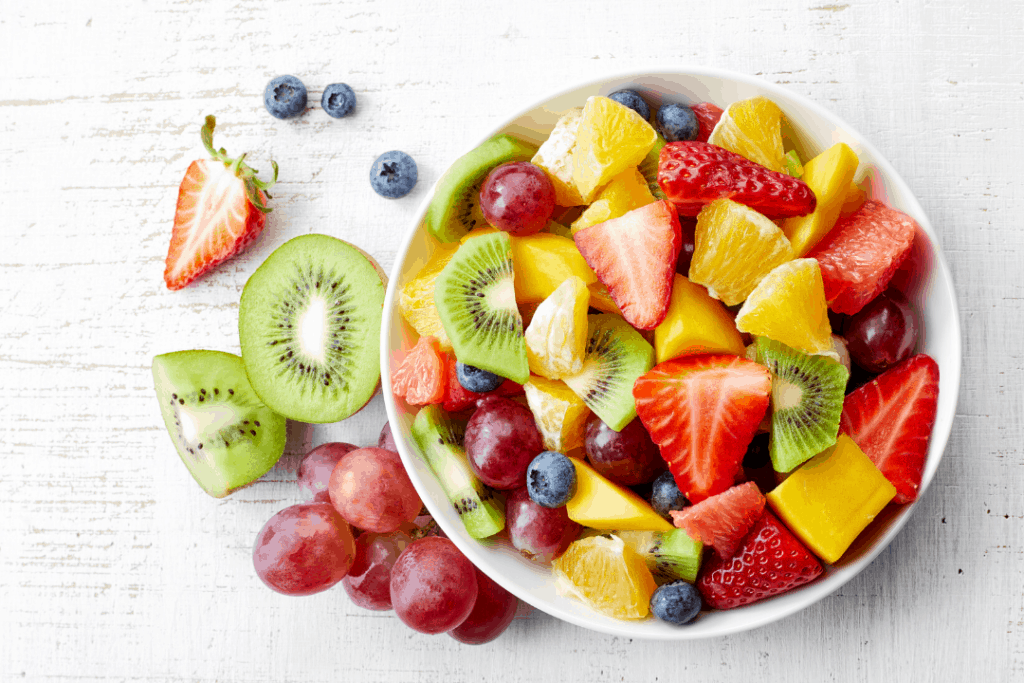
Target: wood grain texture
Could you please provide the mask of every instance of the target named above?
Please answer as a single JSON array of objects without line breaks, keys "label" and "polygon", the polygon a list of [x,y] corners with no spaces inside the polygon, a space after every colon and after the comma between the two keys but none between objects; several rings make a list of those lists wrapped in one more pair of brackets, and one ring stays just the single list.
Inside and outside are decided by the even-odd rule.
[{"label": "wood grain texture", "polygon": [[[0,681],[477,681],[786,680],[790,681],[1017,680],[1024,678],[1024,411],[1022,183],[1024,83],[1024,13],[998,1],[699,3],[526,1],[489,9],[477,3],[236,0],[96,3],[6,0],[0,4],[0,448]],[[515,108],[576,81],[652,65],[704,64],[758,75],[826,105],[874,142],[913,188],[940,236],[957,287],[964,331],[964,374],[956,424],[938,475],[909,525],[864,573],[818,605],[776,624],[729,638],[671,645],[627,641],[588,632],[536,613],[490,645],[475,648],[412,633],[391,614],[360,611],[338,590],[301,600],[266,591],[252,571],[250,545],[261,525],[279,508],[298,500],[295,455],[286,456],[265,480],[222,501],[205,496],[181,466],[161,424],[149,364],[156,353],[198,347],[237,352],[237,301],[246,278],[276,246],[296,235],[321,231],[356,242],[390,270],[401,237],[426,191],[458,153]],[[161,279],[177,186],[189,161],[200,156],[199,125],[208,112],[218,115],[217,143],[265,168],[272,155],[282,170],[267,228],[257,246],[182,292],[168,292]],[[421,181],[410,197],[393,202],[377,198],[366,181],[371,160],[388,149],[402,149],[418,160]],[[298,75],[310,89],[310,110],[296,121],[276,121],[261,107],[263,85],[280,72]],[[379,398],[350,421],[314,429],[313,441],[373,442],[386,417]],[[360,102],[353,117],[333,121],[319,110],[320,91],[336,80],[351,83]]]}]

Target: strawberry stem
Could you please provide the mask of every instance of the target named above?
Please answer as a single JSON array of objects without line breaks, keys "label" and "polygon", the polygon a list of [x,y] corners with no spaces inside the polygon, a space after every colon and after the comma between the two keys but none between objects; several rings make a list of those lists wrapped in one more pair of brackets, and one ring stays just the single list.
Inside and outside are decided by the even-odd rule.
[{"label": "strawberry stem", "polygon": [[260,180],[256,175],[257,171],[244,163],[247,152],[234,159],[228,157],[225,148],[215,149],[213,145],[213,134],[216,124],[215,116],[207,115],[201,131],[201,138],[204,146],[212,159],[224,163],[229,169],[233,175],[242,179],[244,183],[248,200],[252,203],[255,208],[263,213],[268,213],[273,209],[267,208],[264,198],[272,198],[267,191],[277,183],[279,169],[276,162],[272,160],[273,178],[268,182]]}]

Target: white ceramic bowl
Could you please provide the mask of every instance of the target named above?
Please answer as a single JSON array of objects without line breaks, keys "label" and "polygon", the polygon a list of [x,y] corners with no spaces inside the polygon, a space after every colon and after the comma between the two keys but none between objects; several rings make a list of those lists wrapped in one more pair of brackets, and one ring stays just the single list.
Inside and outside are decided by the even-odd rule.
[{"label": "white ceramic bowl", "polygon": [[[622,88],[638,89],[655,111],[663,100],[690,103],[710,101],[724,108],[733,101],[764,95],[778,103],[793,128],[789,133],[803,159],[808,159],[837,142],[845,142],[856,151],[861,162],[858,177],[870,179],[870,195],[912,216],[920,226],[910,259],[917,269],[910,277],[901,272],[896,283],[922,313],[923,331],[917,349],[932,356],[940,365],[940,389],[937,415],[921,489],[923,495],[938,467],[952,426],[960,380],[961,346],[958,311],[951,277],[927,217],[904,181],[872,145],[840,119],[813,102],[770,83],[744,75],[714,69],[694,68],[681,71],[630,73],[575,86],[530,105],[507,118],[480,138],[469,140],[460,155],[496,134],[506,133],[540,145],[563,111],[583,104],[590,95],[605,95]],[[421,223],[432,194],[425,199],[408,231],[391,274],[383,318],[381,367],[385,405],[401,456],[424,503],[446,533],[477,567],[519,598],[560,619],[601,632],[631,638],[686,640],[730,634],[756,628],[792,614],[827,596],[859,573],[890,543],[912,514],[915,504],[886,508],[836,565],[827,568],[824,577],[798,590],[738,609],[707,612],[689,626],[676,627],[652,618],[639,622],[617,620],[599,614],[571,598],[558,595],[549,567],[524,559],[504,540],[477,541],[469,537],[430,469],[413,444],[409,431],[416,411],[393,397],[390,382],[391,368],[400,350],[410,348],[416,337],[397,310],[397,293],[426,263],[433,245]],[[909,571],[927,571],[923,565]]]}]

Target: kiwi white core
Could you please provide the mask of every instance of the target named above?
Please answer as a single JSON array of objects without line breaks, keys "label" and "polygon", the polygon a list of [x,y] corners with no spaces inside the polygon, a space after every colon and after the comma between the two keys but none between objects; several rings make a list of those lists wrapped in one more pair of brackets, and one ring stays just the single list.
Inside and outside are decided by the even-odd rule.
[{"label": "kiwi white core", "polygon": [[325,350],[327,342],[327,303],[322,297],[312,297],[299,322],[299,337],[303,352],[313,359],[321,363],[327,363]]},{"label": "kiwi white core", "polygon": [[798,406],[803,399],[803,389],[797,385],[777,377],[773,377],[772,398],[774,410],[783,410],[792,408]]},{"label": "kiwi white core", "polygon": [[518,311],[515,295],[513,281],[509,279],[501,282],[501,284],[492,288],[488,293],[487,301],[489,306],[497,310],[501,309]]}]

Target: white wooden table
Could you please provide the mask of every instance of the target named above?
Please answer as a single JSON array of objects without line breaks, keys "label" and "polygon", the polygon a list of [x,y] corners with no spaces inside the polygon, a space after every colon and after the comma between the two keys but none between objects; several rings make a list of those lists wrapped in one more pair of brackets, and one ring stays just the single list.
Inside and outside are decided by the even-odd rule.
[{"label": "white wooden table", "polygon": [[[1000,1],[793,3],[511,2],[485,9],[475,3],[233,0],[147,2],[1,1],[0,6],[0,612],[0,681],[411,681],[1012,680],[1024,679],[1024,468],[1022,464],[1024,291],[1021,162],[1024,152],[1024,13]],[[247,277],[277,245],[298,234],[326,231],[362,246],[390,270],[402,235],[423,195],[457,153],[515,107],[576,81],[627,69],[690,63],[731,68],[784,85],[829,107],[876,143],[914,189],[939,234],[956,283],[964,328],[964,373],[956,422],[939,475],[902,535],[861,576],[821,603],[772,626],[717,640],[670,645],[606,638],[534,612],[492,644],[475,648],[409,631],[392,614],[361,611],[338,589],[302,600],[282,597],[261,586],[252,569],[250,547],[257,531],[276,510],[301,498],[293,480],[298,456],[286,456],[265,480],[222,501],[206,497],[181,466],[160,421],[149,370],[153,354],[190,347],[237,351],[237,301]],[[257,168],[275,157],[282,171],[265,235],[250,251],[180,293],[165,290],[162,273],[178,184],[189,161],[200,156],[199,125],[208,112],[218,115],[217,143],[236,153],[249,150]],[[366,180],[371,160],[388,149],[402,149],[417,159],[421,181],[410,197],[393,202],[376,197]],[[300,76],[310,89],[311,110],[297,120],[279,122],[264,111],[261,96],[266,81],[281,72]],[[314,441],[373,442],[385,418],[380,398],[347,422],[315,429]],[[359,97],[355,116],[333,121],[319,109],[320,90],[336,80],[350,83]]]}]

